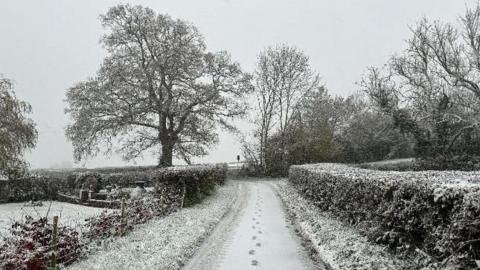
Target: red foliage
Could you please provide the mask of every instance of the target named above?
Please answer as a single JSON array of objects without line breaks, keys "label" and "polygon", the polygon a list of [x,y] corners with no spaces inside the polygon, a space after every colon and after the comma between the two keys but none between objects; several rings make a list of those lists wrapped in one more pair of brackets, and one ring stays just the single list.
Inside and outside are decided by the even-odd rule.
[{"label": "red foliage", "polygon": [[162,203],[158,198],[146,197],[140,200],[131,200],[126,203],[125,212],[124,224],[121,224],[120,212],[103,212],[98,216],[87,219],[87,226],[88,230],[85,234],[86,237],[90,239],[101,239],[115,236],[119,236],[127,232],[132,230],[134,225],[146,223],[147,221],[152,219],[156,216],[162,216],[167,214],[172,211],[171,207]]},{"label": "red foliage", "polygon": [[[10,235],[4,238],[4,241],[0,247],[0,266],[6,270],[19,270],[21,269],[34,270],[46,269],[54,250],[52,243],[53,226],[46,218],[34,219],[27,215],[24,222],[15,222],[9,230]],[[68,227],[58,227],[58,237],[56,257],[57,264],[68,264],[72,262],[80,255],[81,247],[77,231]]]}]

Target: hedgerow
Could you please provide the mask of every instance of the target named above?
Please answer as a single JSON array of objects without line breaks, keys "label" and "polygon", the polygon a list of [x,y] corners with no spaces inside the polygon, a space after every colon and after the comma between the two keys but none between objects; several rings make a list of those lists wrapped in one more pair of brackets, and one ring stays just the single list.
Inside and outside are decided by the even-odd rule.
[{"label": "hedgerow", "polygon": [[[213,193],[216,185],[225,183],[227,168],[221,165],[175,167],[158,169],[154,172],[147,172],[151,176],[147,179],[155,185],[155,191],[139,199],[130,199],[125,201],[124,214],[123,219],[119,211],[106,211],[99,215],[88,219],[82,228],[76,228],[65,226],[59,227],[56,255],[58,264],[67,265],[79,258],[83,247],[93,241],[123,235],[132,230],[136,225],[145,223],[155,217],[167,215],[184,206],[189,206],[198,202],[205,197]],[[52,242],[53,228],[52,224],[45,218],[34,219],[30,217],[26,217],[24,222],[16,222],[0,244],[0,268],[16,270],[23,269],[35,270],[45,269],[50,261],[53,250]],[[146,172],[137,171],[139,176],[144,177]],[[49,195],[55,198],[57,188]],[[26,189],[31,189],[31,182],[27,182]],[[97,179],[102,177],[101,173],[96,175]],[[129,175],[135,175],[137,172],[129,172]],[[17,188],[7,189],[16,192]],[[79,230],[82,230],[82,237],[79,236]]]},{"label": "hedgerow", "polygon": [[7,202],[17,202],[33,200],[38,200],[55,199],[58,192],[61,189],[66,185],[66,181],[62,179],[43,177],[26,177],[20,179],[4,181],[0,179],[0,203]]},{"label": "hedgerow", "polygon": [[214,191],[215,185],[225,183],[227,172],[227,167],[223,165],[199,165],[201,166],[174,167],[158,170],[153,177],[157,188],[159,184],[168,183],[173,183],[179,185],[179,188],[183,189],[184,196],[183,201],[183,206],[190,206],[197,203]]},{"label": "hedgerow", "polygon": [[[226,164],[212,165],[183,166],[164,168],[158,168],[150,166],[140,167],[111,168],[89,169],[80,169],[77,171],[49,171],[45,170],[36,172],[36,176],[31,176],[19,179],[5,181],[0,179],[0,203],[7,202],[16,202],[47,199],[57,199],[58,193],[70,195],[77,195],[79,190],[85,183],[85,178],[91,178],[95,179],[93,187],[95,190],[99,188],[98,184],[122,187],[123,188],[136,186],[136,182],[140,181],[145,182],[145,186],[151,186],[155,184],[155,179],[176,180],[187,184],[187,205],[193,204],[193,202],[201,200],[204,195],[212,192],[214,184],[222,184],[225,182],[227,170]],[[89,185],[82,188],[90,188],[90,185]]]},{"label": "hedgerow", "polygon": [[9,235],[5,237],[0,245],[0,265],[1,269],[10,270],[39,270],[47,268],[51,261],[51,256],[55,254],[57,264],[67,265],[74,261],[80,254],[82,247],[77,230],[66,226],[59,227],[57,244],[55,248],[52,244],[53,230],[53,224],[46,218],[35,219],[27,215],[24,221],[18,221],[13,224],[9,230]]},{"label": "hedgerow", "polygon": [[425,266],[434,269],[476,269],[475,260],[480,259],[480,172],[433,171],[413,172],[374,171],[335,164],[318,164],[314,165],[292,166],[290,170],[289,181],[307,198],[324,211],[330,212],[353,225],[365,234],[372,241],[386,245],[394,252],[404,255],[422,254],[416,257],[418,266]]}]

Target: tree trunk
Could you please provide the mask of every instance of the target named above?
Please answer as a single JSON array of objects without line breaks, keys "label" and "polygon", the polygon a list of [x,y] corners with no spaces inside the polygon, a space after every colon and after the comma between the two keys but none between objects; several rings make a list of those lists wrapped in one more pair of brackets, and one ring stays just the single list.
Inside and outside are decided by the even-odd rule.
[{"label": "tree trunk", "polygon": [[173,152],[173,143],[167,142],[169,143],[162,143],[162,151],[159,163],[159,167],[167,167],[172,166]]}]

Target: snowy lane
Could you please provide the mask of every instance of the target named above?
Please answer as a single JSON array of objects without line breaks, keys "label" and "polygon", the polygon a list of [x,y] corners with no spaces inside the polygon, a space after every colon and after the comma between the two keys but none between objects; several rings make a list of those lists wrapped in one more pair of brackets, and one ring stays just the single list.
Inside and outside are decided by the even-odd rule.
[{"label": "snowy lane", "polygon": [[218,188],[214,195],[207,198],[201,203],[181,210],[163,217],[155,218],[144,224],[136,226],[133,231],[123,237],[111,238],[97,247],[97,243],[92,243],[91,252],[86,258],[66,267],[70,270],[89,270],[93,269],[104,270],[180,270],[198,249],[203,241],[229,211],[236,200],[237,194],[241,194],[238,183],[230,181],[223,186]]},{"label": "snowy lane", "polygon": [[244,193],[239,196],[240,201],[236,203],[236,206],[202,248],[186,267],[187,270],[210,270],[214,269],[239,270],[253,269],[278,270],[299,270],[316,269],[297,239],[291,227],[287,222],[281,202],[272,188],[271,183],[264,181],[242,182]]}]

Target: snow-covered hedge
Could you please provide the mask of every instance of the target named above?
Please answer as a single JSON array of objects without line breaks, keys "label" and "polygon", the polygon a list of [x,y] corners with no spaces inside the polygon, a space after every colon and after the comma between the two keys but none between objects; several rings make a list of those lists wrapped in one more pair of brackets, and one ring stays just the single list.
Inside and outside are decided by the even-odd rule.
[{"label": "snow-covered hedge", "polygon": [[148,270],[154,269],[163,270],[181,270],[185,264],[194,254],[235,202],[238,192],[238,183],[232,181],[217,189],[215,196],[211,196],[201,203],[189,208],[185,208],[164,217],[156,218],[145,224],[139,225],[124,237],[118,237],[110,241],[106,241],[101,245],[91,244],[90,255],[65,269],[71,269],[92,270],[125,269]]},{"label": "snow-covered hedge", "polygon": [[36,176],[27,177],[22,179],[8,180],[0,180],[0,203],[48,199],[57,199],[57,193],[72,195],[77,195],[85,177],[94,175],[103,186],[109,185],[123,187],[135,187],[137,181],[144,181],[148,187],[159,181],[178,181],[186,184],[186,201],[187,205],[194,203],[213,191],[214,184],[222,184],[226,178],[227,169],[226,164],[211,165],[183,166],[160,169],[152,167],[140,167],[108,168],[74,171],[64,171],[60,172],[54,171],[45,171],[37,172]]},{"label": "snow-covered hedge", "polygon": [[81,247],[78,231],[73,228],[66,226],[60,226],[57,233],[58,239],[56,247],[53,246],[53,224],[46,218],[35,219],[27,215],[24,221],[18,221],[13,224],[9,230],[9,234],[5,235],[0,243],[0,268],[6,270],[39,270],[46,269],[51,262],[51,256],[55,253],[57,264],[68,265],[80,255]]},{"label": "snow-covered hedge", "polygon": [[323,211],[318,211],[318,209],[314,204],[299,193],[294,187],[283,181],[279,181],[276,185],[277,191],[284,204],[285,208],[295,227],[295,231],[304,239],[305,246],[314,260],[325,267],[320,269],[353,270],[395,270],[418,269],[409,267],[413,265],[407,260],[393,256],[382,246],[369,242],[367,237],[363,236],[358,230],[336,218],[330,213]]},{"label": "snow-covered hedge", "polygon": [[314,165],[291,166],[288,180],[306,197],[321,209],[332,213],[357,227],[373,241],[387,245],[394,251],[406,254],[413,252],[424,257],[420,264],[431,267],[454,269],[476,269],[475,260],[480,260],[480,172],[434,171],[408,172],[378,171],[356,168],[338,164],[318,164]]},{"label": "snow-covered hedge", "polygon": [[17,202],[33,200],[55,199],[58,191],[66,186],[66,182],[62,179],[51,178],[45,177],[27,177],[22,179],[12,180],[0,180],[0,203],[13,202]]},{"label": "snow-covered hedge", "polygon": [[205,197],[211,194],[214,190],[216,184],[222,184],[225,182],[227,173],[227,167],[222,164],[220,165],[204,165],[198,166],[172,167],[159,170],[154,174],[153,179],[157,191],[167,183],[175,185],[183,192],[183,206],[189,206],[199,202]]}]

